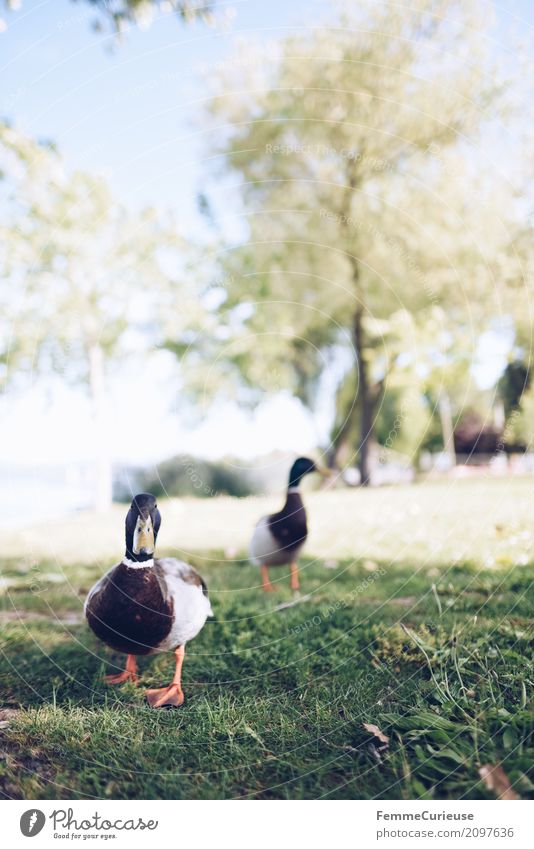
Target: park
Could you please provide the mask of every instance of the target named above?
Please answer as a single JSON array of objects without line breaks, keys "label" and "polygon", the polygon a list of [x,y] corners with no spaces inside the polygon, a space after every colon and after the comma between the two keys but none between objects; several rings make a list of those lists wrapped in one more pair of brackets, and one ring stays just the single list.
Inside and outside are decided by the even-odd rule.
[{"label": "park", "polygon": [[533,209],[531,124],[532,8],[521,0],[516,11],[481,0],[320,0],[311,14],[305,3],[223,3],[60,0],[52,5],[25,0],[1,8],[0,39],[6,95],[0,103],[0,541],[0,792],[6,800],[519,800],[533,798],[534,383],[532,379]]}]

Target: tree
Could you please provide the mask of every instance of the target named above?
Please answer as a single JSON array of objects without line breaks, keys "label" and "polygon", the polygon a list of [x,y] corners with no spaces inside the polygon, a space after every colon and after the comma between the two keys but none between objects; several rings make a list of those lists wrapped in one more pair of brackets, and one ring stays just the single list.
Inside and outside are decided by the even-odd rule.
[{"label": "tree", "polygon": [[[148,26],[157,11],[171,12],[185,23],[198,19],[211,23],[213,20],[216,3],[208,0],[84,0],[95,9],[96,14],[94,24],[96,30],[102,29],[103,22],[107,23],[117,35],[122,34],[130,25]],[[20,0],[4,0],[7,9],[19,9],[21,4]]]},{"label": "tree", "polygon": [[531,377],[529,367],[522,361],[514,360],[508,363],[499,381],[498,387],[499,393],[503,403],[506,420],[514,412],[519,409],[523,395],[529,388]]},{"label": "tree", "polygon": [[[126,356],[146,355],[156,339],[159,313],[170,293],[179,286],[184,248],[171,220],[164,220],[149,209],[134,214],[115,202],[103,180],[81,172],[67,173],[58,154],[6,126],[0,126],[0,155],[4,177],[1,183],[8,210],[0,223],[3,247],[2,295],[4,339],[1,355],[15,381],[22,375],[58,373],[66,380],[87,385],[93,411],[97,485],[96,506],[103,509],[111,502],[111,469],[107,432],[109,417],[106,399],[106,382],[110,368]],[[142,399],[142,391],[132,399],[132,415]]]},{"label": "tree", "polygon": [[502,210],[495,202],[483,205],[491,183],[480,172],[475,142],[480,126],[498,116],[504,86],[487,50],[487,6],[472,0],[421,0],[409,7],[365,2],[340,3],[328,24],[285,39],[269,62],[245,63],[219,80],[210,111],[216,149],[226,170],[238,177],[241,202],[248,218],[248,238],[233,249],[224,266],[229,281],[221,314],[230,331],[225,355],[238,377],[260,392],[277,374],[277,381],[311,404],[328,361],[341,351],[350,359],[338,395],[337,421],[330,456],[334,465],[352,442],[353,427],[358,426],[357,452],[362,485],[370,481],[369,453],[378,407],[389,378],[407,354],[391,345],[396,332],[391,318],[404,309],[423,325],[426,313],[437,305],[447,307],[447,319],[467,327],[473,316],[467,314],[463,286],[469,287],[476,318],[485,313],[503,237],[494,244],[484,236],[482,224],[496,231]]}]

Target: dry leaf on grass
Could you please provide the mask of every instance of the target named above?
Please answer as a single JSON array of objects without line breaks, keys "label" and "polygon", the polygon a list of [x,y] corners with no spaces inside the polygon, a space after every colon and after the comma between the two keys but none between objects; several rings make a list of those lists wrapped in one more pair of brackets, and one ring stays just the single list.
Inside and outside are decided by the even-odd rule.
[{"label": "dry leaf on grass", "polygon": [[375,724],[363,723],[363,728],[379,740],[386,747],[389,743],[389,737],[382,732]]},{"label": "dry leaf on grass", "polygon": [[381,730],[377,725],[370,723],[363,723],[363,728],[373,736],[373,740],[367,744],[367,748],[372,757],[378,763],[382,763],[382,757],[381,755],[387,751],[389,744],[389,737],[381,731]]},{"label": "dry leaf on grass", "polygon": [[486,788],[494,792],[498,799],[505,800],[515,800],[520,798],[518,794],[512,789],[509,779],[501,765],[485,764],[479,768],[479,774]]}]

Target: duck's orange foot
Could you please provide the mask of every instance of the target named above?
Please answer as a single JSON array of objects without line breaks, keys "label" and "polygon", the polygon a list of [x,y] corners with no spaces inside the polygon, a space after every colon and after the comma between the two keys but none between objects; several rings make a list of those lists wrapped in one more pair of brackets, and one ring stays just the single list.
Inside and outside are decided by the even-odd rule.
[{"label": "duck's orange foot", "polygon": [[169,707],[180,707],[184,702],[185,697],[180,685],[176,684],[172,684],[167,687],[158,689],[150,689],[146,691],[146,697],[149,704],[152,708]]},{"label": "duck's orange foot", "polygon": [[104,680],[106,684],[115,685],[121,684],[125,682],[131,680],[136,686],[139,681],[139,677],[136,673],[126,670],[121,673],[106,675],[104,676]]},{"label": "duck's orange foot", "polygon": [[260,568],[261,576],[262,587],[265,592],[272,592],[276,589],[271,583],[269,577],[269,568],[267,564],[262,564]]},{"label": "duck's orange foot", "polygon": [[300,585],[298,580],[299,579],[295,580],[292,579],[290,583],[290,589],[293,591],[299,591],[300,587]]},{"label": "duck's orange foot", "polygon": [[112,674],[104,676],[104,680],[107,684],[116,685],[123,683],[130,680],[135,684],[137,684],[139,680],[137,673],[137,663],[134,655],[129,654],[127,656],[125,668],[123,672],[116,674]]}]

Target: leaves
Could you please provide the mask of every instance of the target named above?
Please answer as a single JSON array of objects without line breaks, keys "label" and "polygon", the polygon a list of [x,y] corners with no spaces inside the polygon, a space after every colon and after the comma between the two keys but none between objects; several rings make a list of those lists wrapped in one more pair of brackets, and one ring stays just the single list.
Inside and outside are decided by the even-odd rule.
[{"label": "leaves", "polygon": [[[115,200],[103,179],[81,172],[69,174],[60,155],[0,122],[0,160],[3,166],[8,222],[0,231],[7,246],[2,257],[5,283],[0,299],[1,325],[6,340],[13,336],[9,357],[11,369],[19,372],[56,371],[67,381],[88,380],[90,353],[97,345],[106,360],[122,360],[126,354],[144,353],[156,345],[171,312],[174,339],[181,339],[186,327],[190,333],[201,319],[197,291],[191,291],[191,273],[184,270],[186,251],[171,219],[150,209],[131,211]],[[180,310],[174,308],[179,298]]]},{"label": "leaves", "polygon": [[487,789],[495,793],[498,799],[503,800],[518,800],[520,797],[513,789],[506,773],[501,765],[484,764],[479,770],[479,774]]},{"label": "leaves", "polygon": [[[333,361],[343,362],[343,374],[334,376],[336,414],[332,433],[335,444],[358,444],[360,402],[353,349],[356,305],[365,313],[357,336],[375,396],[387,382],[388,393],[376,414],[378,441],[414,456],[429,429],[430,418],[439,429],[438,415],[430,413],[422,394],[428,391],[433,406],[443,385],[450,396],[464,391],[473,357],[472,331],[466,333],[465,288],[457,280],[468,281],[469,320],[484,328],[496,316],[489,294],[494,284],[493,266],[508,239],[501,224],[515,204],[504,184],[489,203],[483,185],[495,185],[479,159],[467,161],[461,141],[475,137],[485,110],[498,118],[502,90],[489,66],[484,32],[487,21],[476,1],[442,0],[440,17],[433,14],[434,5],[426,0],[410,11],[365,1],[334,6],[327,26],[281,40],[277,56],[253,55],[239,68],[233,67],[217,77],[208,119],[213,128],[214,148],[230,173],[237,172],[249,233],[248,241],[225,254],[226,297],[218,316],[229,332],[218,366],[233,364],[232,377],[255,390],[255,401],[274,391],[290,390],[311,408]],[[458,26],[456,59],[450,54],[451,20]],[[251,87],[251,68],[258,74]],[[409,412],[396,418],[403,405]],[[221,141],[220,125],[227,129]]]}]

